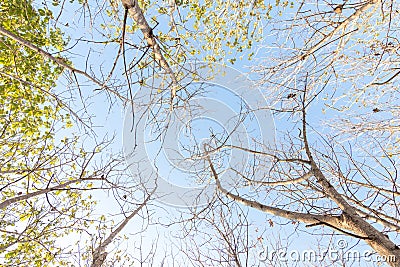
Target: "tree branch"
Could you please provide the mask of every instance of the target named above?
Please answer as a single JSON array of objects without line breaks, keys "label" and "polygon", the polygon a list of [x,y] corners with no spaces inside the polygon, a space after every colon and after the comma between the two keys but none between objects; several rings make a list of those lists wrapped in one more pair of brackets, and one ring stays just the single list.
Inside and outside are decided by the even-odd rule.
[{"label": "tree branch", "polygon": [[219,180],[218,175],[213,165],[209,156],[207,156],[207,160],[209,164],[211,171],[212,175],[213,175],[216,182],[217,189],[229,198],[233,200],[246,206],[248,206],[270,214],[292,220],[296,220],[304,223],[308,223],[312,224],[316,223],[325,222],[332,224],[337,224],[337,220],[339,219],[339,216],[316,215],[304,213],[289,211],[278,208],[265,205],[258,202],[246,199],[230,192],[223,188]]},{"label": "tree branch", "polygon": [[121,0],[124,7],[129,13],[142,32],[147,43],[149,47],[151,47],[153,51],[154,57],[156,61],[167,73],[171,78],[172,82],[171,97],[171,108],[172,106],[172,102],[176,95],[176,92],[178,88],[178,81],[173,70],[171,68],[164,56],[158,43],[153,33],[153,29],[149,25],[144,15],[142,10],[139,5],[138,0]]},{"label": "tree branch", "polygon": [[106,248],[123,229],[135,215],[137,215],[140,210],[147,204],[151,197],[154,192],[155,192],[156,188],[154,188],[141,204],[127,217],[124,220],[118,227],[117,229],[111,232],[111,233],[103,243],[102,243],[94,250],[93,255],[93,262],[91,266],[92,267],[101,267],[103,263],[106,258],[107,254],[105,251]]},{"label": "tree branch", "polygon": [[74,73],[77,73],[87,78],[96,84],[100,86],[101,89],[105,88],[108,91],[115,95],[119,98],[123,100],[125,99],[124,97],[114,90],[112,90],[106,85],[99,80],[94,77],[90,75],[86,72],[79,69],[75,68],[68,64],[61,58],[55,57],[37,46],[26,40],[7,30],[1,26],[0,27],[0,34],[9,38],[24,46],[33,50],[37,52],[44,57],[49,59],[51,60],[60,66],[65,68],[69,70]]},{"label": "tree branch", "polygon": [[361,16],[362,12],[363,13],[372,6],[380,2],[380,0],[371,0],[358,9],[351,15],[343,21],[333,30],[322,39],[315,45],[308,50],[304,53],[300,55],[285,63],[287,67],[299,61],[300,60],[304,60],[319,49],[333,36],[343,29],[351,22],[357,18]]},{"label": "tree branch", "polygon": [[65,188],[67,186],[76,183],[86,181],[103,180],[103,178],[81,178],[79,179],[75,179],[59,185],[49,188],[39,190],[34,192],[8,199],[0,203],[0,210],[5,208],[10,205],[14,203],[28,199],[39,195],[48,193],[52,191],[61,190]]}]

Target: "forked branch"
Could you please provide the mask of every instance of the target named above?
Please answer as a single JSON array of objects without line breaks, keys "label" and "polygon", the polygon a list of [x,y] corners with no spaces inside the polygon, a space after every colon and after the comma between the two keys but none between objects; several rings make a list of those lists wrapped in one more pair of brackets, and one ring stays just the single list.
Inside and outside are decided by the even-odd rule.
[{"label": "forked branch", "polygon": [[129,13],[139,28],[142,32],[147,43],[149,47],[151,47],[156,61],[166,72],[170,77],[172,81],[171,98],[171,104],[176,95],[176,91],[178,90],[178,81],[174,72],[171,68],[169,64],[163,55],[161,48],[157,41],[152,28],[148,23],[144,15],[142,10],[139,5],[138,0],[122,0],[122,3],[127,12]]}]

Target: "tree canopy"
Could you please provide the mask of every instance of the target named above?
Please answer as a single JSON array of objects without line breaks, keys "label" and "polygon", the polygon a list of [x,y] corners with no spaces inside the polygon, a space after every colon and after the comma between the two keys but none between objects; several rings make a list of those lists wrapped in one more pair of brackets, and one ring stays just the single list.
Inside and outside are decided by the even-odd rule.
[{"label": "tree canopy", "polygon": [[[236,1],[145,1],[141,0],[79,1],[12,1],[0,3],[0,266],[118,266],[186,264],[196,266],[241,266],[271,264],[278,267],[287,263],[276,255],[263,258],[264,248],[289,249],[284,240],[313,240],[312,250],[322,257],[310,264],[385,264],[396,267],[400,265],[399,231],[400,220],[398,171],[400,134],[399,68],[399,4],[394,1]],[[178,188],[192,202],[183,209],[173,208],[167,195]],[[351,258],[345,252],[361,251],[367,247],[376,261],[356,255]],[[325,257],[323,252],[339,246],[341,257]],[[275,240],[267,238],[280,229],[293,233]],[[181,181],[201,188],[195,196]],[[170,231],[167,238],[157,231]],[[208,201],[192,205],[201,198]]]}]

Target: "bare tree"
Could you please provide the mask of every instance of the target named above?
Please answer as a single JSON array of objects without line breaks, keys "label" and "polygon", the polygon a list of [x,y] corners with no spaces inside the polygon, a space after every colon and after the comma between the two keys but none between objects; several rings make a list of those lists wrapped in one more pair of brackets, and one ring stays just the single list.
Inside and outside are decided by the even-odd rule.
[{"label": "bare tree", "polygon": [[[399,266],[400,254],[398,243],[399,224],[398,163],[398,113],[397,67],[398,63],[397,40],[395,36],[397,3],[377,1],[334,3],[300,2],[289,21],[276,19],[272,23],[271,37],[277,37],[265,49],[269,56],[253,69],[260,74],[259,81],[265,90],[268,104],[274,113],[277,127],[277,141],[275,147],[261,146],[258,150],[243,146],[230,148],[245,151],[257,158],[258,164],[243,171],[235,169],[238,179],[249,185],[230,189],[223,186],[214,162],[208,157],[209,167],[220,194],[239,203],[291,221],[304,223],[307,228],[323,227],[366,243],[392,266]],[[207,150],[210,155],[223,146]]]}]

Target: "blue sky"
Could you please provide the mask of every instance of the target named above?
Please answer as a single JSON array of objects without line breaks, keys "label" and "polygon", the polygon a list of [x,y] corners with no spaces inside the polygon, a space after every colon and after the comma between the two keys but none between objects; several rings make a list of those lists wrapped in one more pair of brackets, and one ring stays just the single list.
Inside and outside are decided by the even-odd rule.
[{"label": "blue sky", "polygon": [[[264,246],[274,246],[278,244],[278,238],[291,248],[301,250],[317,247],[317,243],[329,245],[329,237],[322,240],[316,239],[324,230],[319,231],[307,229],[302,225],[296,225],[297,232],[294,232],[293,225],[287,224],[281,219],[272,219],[275,223],[273,227],[268,226],[269,215],[263,214],[257,211],[243,207],[244,211],[249,213],[248,218],[252,223],[249,238],[256,241],[261,235],[263,239],[254,250],[255,254]],[[81,85],[80,89],[84,99],[88,114],[92,114],[91,120],[94,126],[97,140],[101,140],[104,136],[115,137],[110,153],[118,152],[123,148],[122,132],[126,110],[120,102],[113,99],[111,104],[105,92],[93,91],[98,88],[78,77]],[[71,60],[77,68],[85,69],[88,61],[93,68],[93,71],[99,76],[102,70],[106,74],[111,68],[118,49],[118,44],[105,46],[101,44],[92,45],[86,42],[79,42],[70,53],[65,53]],[[76,39],[104,40],[103,33],[109,33],[112,37],[116,34],[111,30],[107,31],[100,28],[98,24],[91,25],[88,20],[85,21],[79,12],[75,13],[68,11],[78,9],[78,5],[73,3],[72,8],[63,12],[60,21],[69,21],[69,27],[62,27],[66,34],[72,36],[69,46],[74,45]],[[164,250],[171,248],[171,243],[176,242],[177,247],[173,248],[174,252],[179,253],[179,245],[180,237],[176,238],[181,232],[179,225],[166,228],[152,223],[145,232],[141,235],[144,239],[142,250],[150,250],[152,242],[158,238],[160,246],[156,259],[161,259],[164,254]],[[153,223],[159,220],[165,224],[175,220],[180,216],[182,211],[159,203],[154,203],[151,207],[153,218]],[[318,126],[326,118],[336,116],[341,114],[332,110],[322,113],[323,105],[318,105],[309,110],[309,121]],[[98,208],[99,213],[116,214],[116,203],[112,201],[112,195],[108,196],[100,192],[97,196],[101,199]],[[292,129],[291,119],[286,117],[276,117],[275,122],[280,130],[297,131],[297,128]],[[128,235],[139,230],[141,225],[148,223],[139,217],[134,219],[123,232]],[[233,66],[240,71],[248,71],[247,66],[252,65],[255,61],[250,61],[245,57]],[[107,24],[109,19],[102,10],[92,10],[92,15],[98,18],[97,22]],[[69,95],[65,90],[65,86],[68,82],[65,76],[58,83],[57,91]],[[208,135],[210,127],[205,127],[202,123],[199,127],[199,139]],[[265,38],[263,45],[267,46],[274,41],[274,37],[264,33]],[[79,110],[82,106],[78,97],[74,95],[75,100],[73,108]],[[136,50],[129,50],[127,54],[128,61],[141,53],[133,54]],[[269,56],[262,54],[267,50],[259,50],[254,58]],[[138,242],[139,235],[134,235],[128,244]],[[121,74],[122,64],[122,59],[120,59],[116,69]],[[69,134],[77,128],[59,133],[60,136]],[[86,139],[84,146],[90,147],[94,142]],[[329,133],[330,128],[317,128],[323,132]],[[299,80],[295,81],[299,87],[303,86],[303,81]],[[299,235],[304,231],[311,231],[311,235]],[[163,30],[168,26],[160,24],[157,29]],[[133,37],[130,33],[129,38],[137,41],[141,37]],[[126,89],[125,81],[119,79],[120,84]],[[268,95],[268,88],[262,88],[263,92]],[[131,88],[135,91],[140,88],[136,85]],[[345,90],[350,84],[343,84]],[[128,24],[132,23],[132,19],[128,19]],[[349,244],[355,244],[347,238]],[[86,114],[82,109],[79,114]],[[265,31],[270,30],[266,26]],[[223,95],[218,97],[224,99]],[[91,49],[96,46],[96,50]],[[282,225],[277,224],[281,221]],[[266,228],[266,231],[260,230]]]}]

